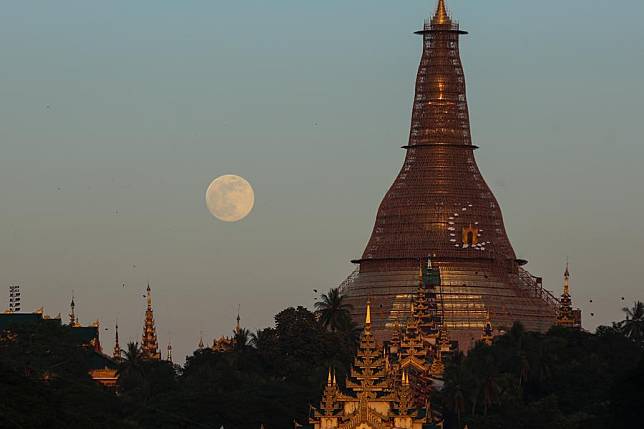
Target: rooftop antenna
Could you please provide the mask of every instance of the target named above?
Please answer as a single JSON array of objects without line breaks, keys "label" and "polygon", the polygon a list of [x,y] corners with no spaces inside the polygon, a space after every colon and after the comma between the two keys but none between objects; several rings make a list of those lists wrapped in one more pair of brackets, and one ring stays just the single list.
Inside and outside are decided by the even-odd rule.
[{"label": "rooftop antenna", "polygon": [[9,285],[9,313],[15,313],[20,312],[21,308],[21,300],[20,285]]}]

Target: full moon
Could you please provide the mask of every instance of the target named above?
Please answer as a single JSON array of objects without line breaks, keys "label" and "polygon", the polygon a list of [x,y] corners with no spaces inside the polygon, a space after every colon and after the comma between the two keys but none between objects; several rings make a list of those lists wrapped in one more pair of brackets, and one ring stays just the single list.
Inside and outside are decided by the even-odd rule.
[{"label": "full moon", "polygon": [[240,176],[232,175],[223,175],[212,181],[206,192],[206,205],[211,214],[220,220],[227,222],[236,222],[241,220],[247,216],[251,211],[254,205],[254,192],[249,182]]}]

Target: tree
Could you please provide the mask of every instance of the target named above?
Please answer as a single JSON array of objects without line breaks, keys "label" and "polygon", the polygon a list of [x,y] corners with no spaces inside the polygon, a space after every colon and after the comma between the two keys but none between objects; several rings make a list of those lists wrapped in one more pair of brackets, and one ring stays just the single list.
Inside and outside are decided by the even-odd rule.
[{"label": "tree", "polygon": [[626,320],[622,321],[619,325],[622,330],[623,334],[640,346],[644,346],[644,303],[638,300],[631,309],[626,307],[622,309],[626,315]]},{"label": "tree", "polygon": [[252,338],[250,331],[244,328],[240,328],[234,332],[233,342],[234,344],[234,350],[238,352],[242,352],[248,348]]},{"label": "tree", "polygon": [[129,342],[126,349],[121,351],[123,358],[120,363],[118,371],[119,381],[119,386],[123,392],[133,392],[142,388],[144,379],[143,360],[143,354],[137,342]]},{"label": "tree", "polygon": [[331,288],[327,294],[321,294],[321,300],[315,303],[315,308],[320,321],[325,328],[330,329],[333,333],[347,327],[347,321],[351,321],[351,314],[352,306],[344,301],[344,297],[340,292],[339,288]]},{"label": "tree", "polygon": [[20,323],[0,331],[0,427],[19,428],[54,427],[77,428],[131,428],[121,418],[121,404],[116,396],[91,379],[88,373],[95,351],[79,343],[78,337],[68,326],[62,326],[54,319],[46,319],[32,323]]}]

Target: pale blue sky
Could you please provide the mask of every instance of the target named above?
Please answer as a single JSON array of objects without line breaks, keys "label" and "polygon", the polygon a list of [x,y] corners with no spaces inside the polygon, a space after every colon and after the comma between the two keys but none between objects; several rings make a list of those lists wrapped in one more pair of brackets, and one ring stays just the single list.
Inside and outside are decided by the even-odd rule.
[{"label": "pale blue sky", "polygon": [[[244,325],[253,329],[270,324],[274,313],[289,305],[312,304],[315,290],[335,286],[353,269],[348,260],[360,256],[371,231],[377,206],[401,166],[408,134],[413,85],[420,53],[420,40],[412,33],[433,10],[434,0],[220,1],[20,1],[0,1],[0,154],[0,286],[21,283],[27,310],[44,305],[48,313],[65,312],[73,288],[82,322],[98,318],[109,325],[118,316],[123,340],[140,338],[145,301],[140,296],[148,280],[152,283],[161,344],[171,335],[180,360],[197,344],[200,329],[207,341],[232,330],[237,304],[241,304]],[[447,3],[468,34],[461,43],[478,164],[501,204],[511,241],[533,274],[544,276],[546,287],[559,291],[565,256],[570,256],[574,297],[586,312],[587,327],[618,318],[622,295],[629,301],[642,296],[641,261],[644,257],[643,139],[644,3],[639,0],[495,1],[451,0]],[[255,212],[238,224],[215,221],[205,208],[203,193],[214,176],[239,173],[252,183],[256,192]],[[103,344],[111,349],[112,331],[105,331]]]}]

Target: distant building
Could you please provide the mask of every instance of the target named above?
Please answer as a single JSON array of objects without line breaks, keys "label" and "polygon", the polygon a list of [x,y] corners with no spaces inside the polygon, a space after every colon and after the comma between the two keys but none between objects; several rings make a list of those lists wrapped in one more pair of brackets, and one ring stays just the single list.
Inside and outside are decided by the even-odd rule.
[{"label": "distant building", "polygon": [[[101,348],[99,332],[100,328],[98,321],[94,322],[91,326],[82,326],[79,322],[75,312],[75,302],[73,297],[70,306],[71,308],[69,325],[71,334],[78,342],[78,344],[90,350],[89,365],[89,375],[97,382],[109,388],[115,388],[118,380],[118,363],[113,359],[103,353]],[[54,318],[45,315],[42,308],[32,313],[21,313],[7,312],[0,314],[0,333],[10,330],[12,326],[24,324],[51,323],[62,327],[62,321],[60,315]]]}]

